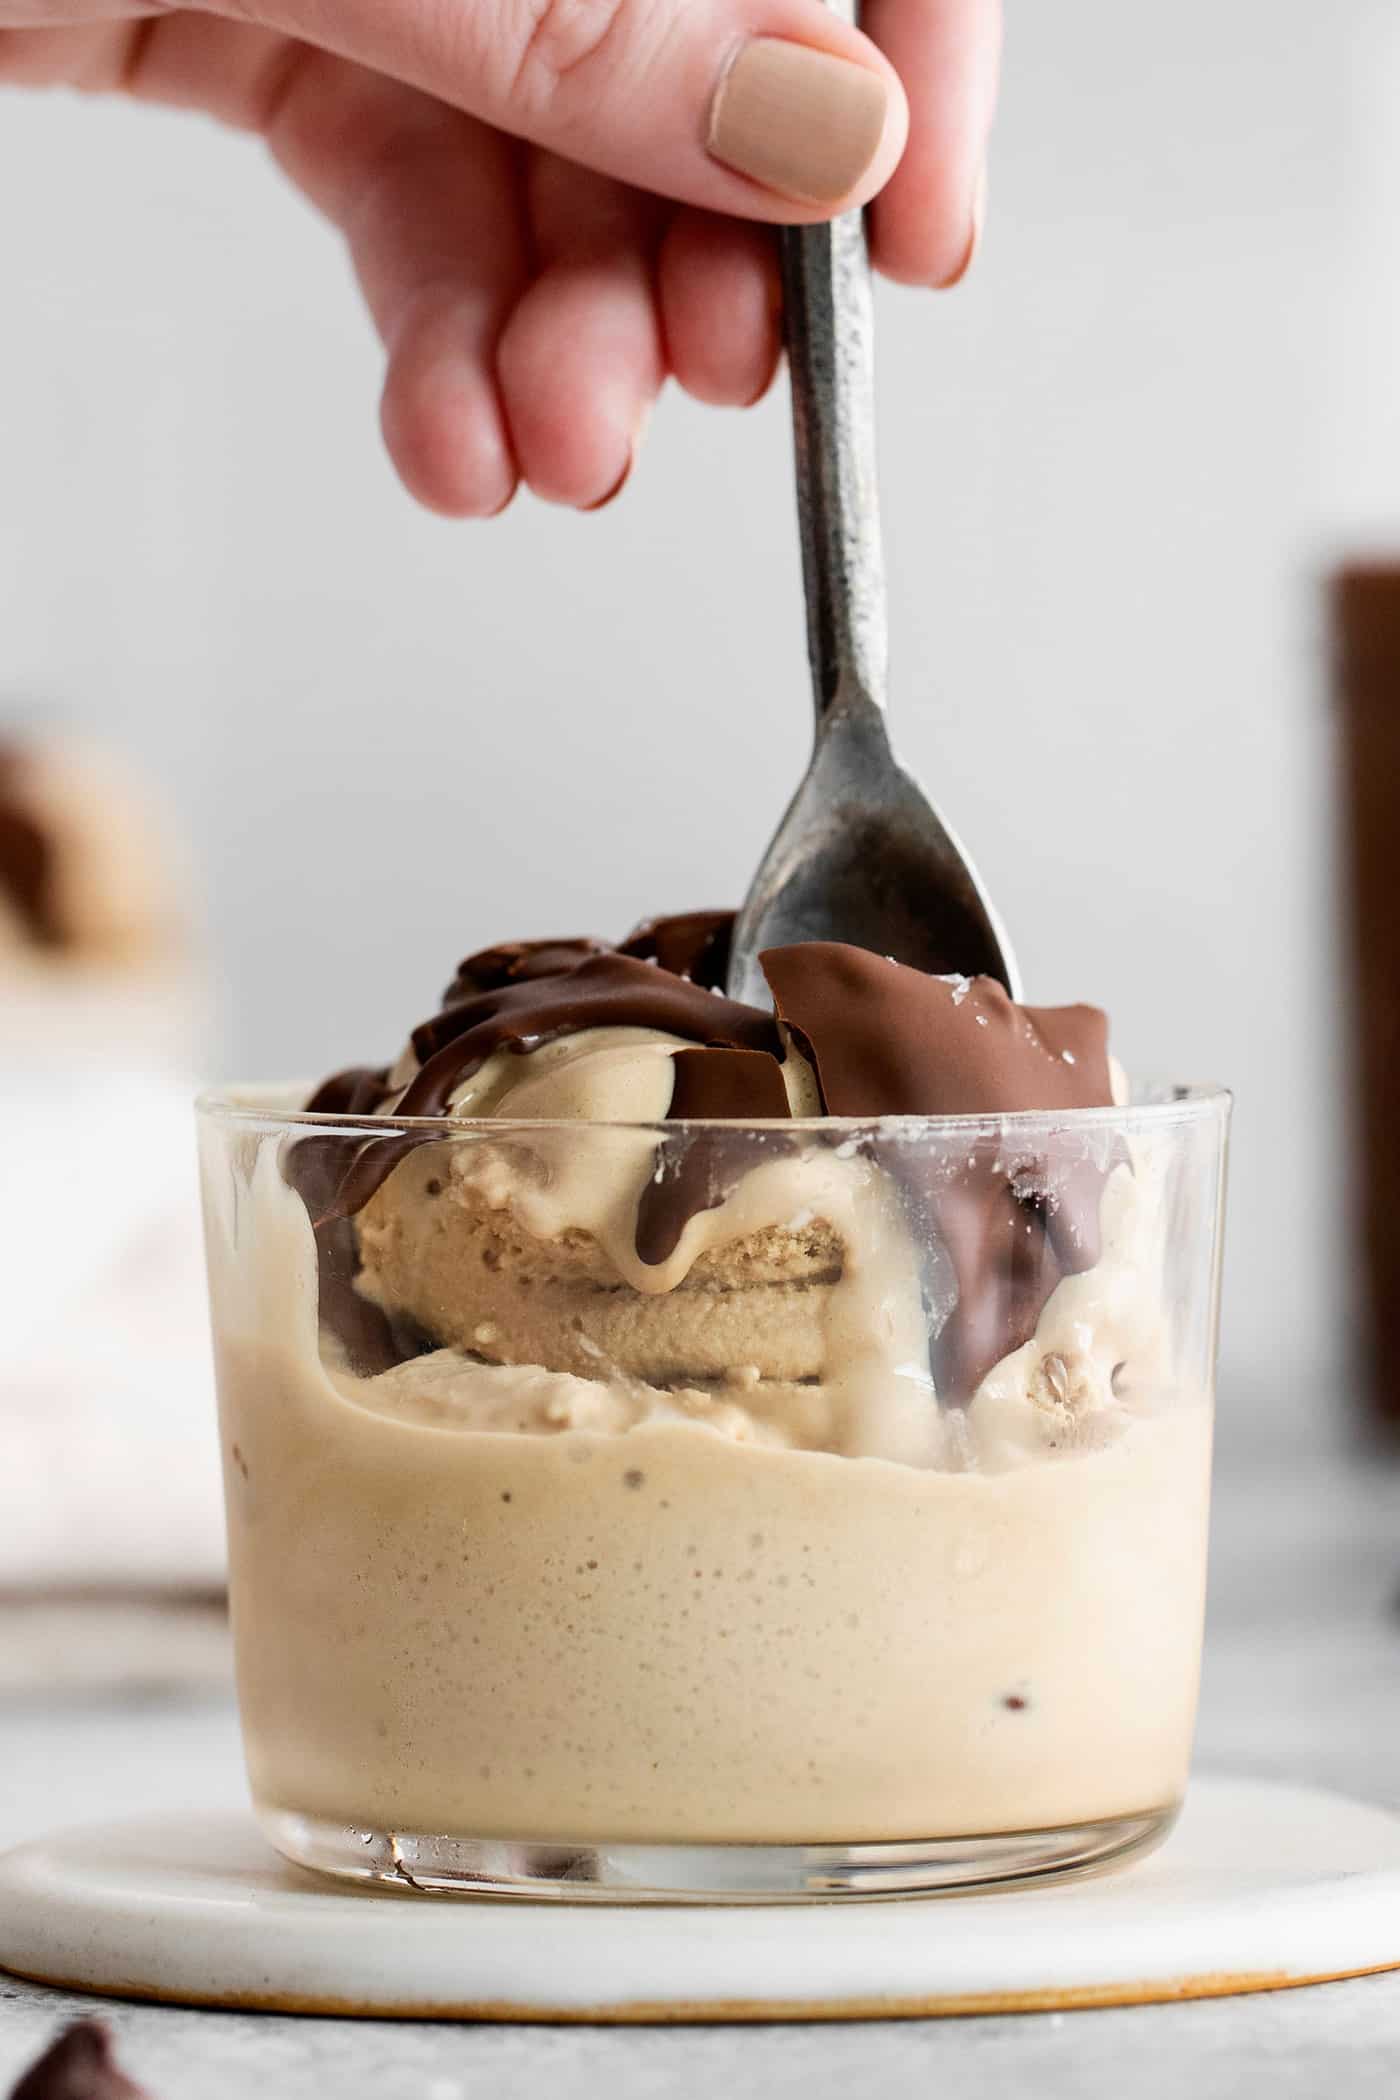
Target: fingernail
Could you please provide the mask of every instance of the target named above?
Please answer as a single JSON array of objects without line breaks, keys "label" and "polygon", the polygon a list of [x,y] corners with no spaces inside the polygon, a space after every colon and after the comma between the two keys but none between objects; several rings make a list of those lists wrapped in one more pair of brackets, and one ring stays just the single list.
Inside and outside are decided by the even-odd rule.
[{"label": "fingernail", "polygon": [[635,443],[630,447],[626,463],[620,476],[610,489],[601,497],[594,502],[582,507],[585,514],[593,514],[606,508],[614,502],[622,493],[630,479],[636,463],[637,449]]},{"label": "fingernail", "polygon": [[807,46],[764,37],[745,44],[719,84],[711,110],[707,142],[712,157],[766,187],[794,200],[821,205],[837,204],[855,188],[880,150],[891,102],[886,82],[874,71]]},{"label": "fingernail", "polygon": [[937,289],[951,289],[960,284],[970,269],[980,246],[986,210],[988,173],[985,159],[979,169],[973,192],[969,240],[961,261],[951,275],[940,281]]}]

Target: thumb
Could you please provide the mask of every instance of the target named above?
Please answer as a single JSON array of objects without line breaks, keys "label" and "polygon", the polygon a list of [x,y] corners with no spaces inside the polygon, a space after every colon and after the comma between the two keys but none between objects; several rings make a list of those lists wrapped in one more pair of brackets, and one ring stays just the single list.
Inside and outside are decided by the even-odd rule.
[{"label": "thumb", "polygon": [[222,12],[255,13],[269,25],[414,85],[499,128],[642,188],[720,212],[776,221],[805,222],[869,200],[889,178],[904,147],[908,112],[897,75],[875,45],[816,0],[397,0],[204,0]]}]

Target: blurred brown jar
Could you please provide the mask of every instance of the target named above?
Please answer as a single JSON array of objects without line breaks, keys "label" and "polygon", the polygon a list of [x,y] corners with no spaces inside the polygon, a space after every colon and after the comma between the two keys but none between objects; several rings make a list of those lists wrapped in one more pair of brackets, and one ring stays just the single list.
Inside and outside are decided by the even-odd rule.
[{"label": "blurred brown jar", "polygon": [[1364,1273],[1368,1412],[1400,1429],[1400,1205],[1395,1196],[1400,1164],[1400,562],[1348,563],[1332,579],[1333,674],[1339,705],[1340,840],[1342,895],[1352,975],[1353,1035],[1351,1189]]}]

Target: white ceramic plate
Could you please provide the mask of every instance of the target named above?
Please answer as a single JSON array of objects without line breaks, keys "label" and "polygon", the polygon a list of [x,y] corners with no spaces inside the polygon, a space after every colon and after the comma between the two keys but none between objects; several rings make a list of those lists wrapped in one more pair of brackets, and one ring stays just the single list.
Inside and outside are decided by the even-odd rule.
[{"label": "white ceramic plate", "polygon": [[1279,1988],[1400,1966],[1400,1817],[1332,1795],[1270,1783],[1200,1779],[1176,1834],[1161,1853],[1118,1874],[1073,1884],[986,1895],[775,1907],[634,1909],[339,1889],[281,1864],[248,1819],[216,1816],[137,1820],[57,1834],[0,1857],[0,1965],[19,1975],[80,1990],[201,2005],[376,2016],[606,2022],[864,2018],[1123,2004]]}]

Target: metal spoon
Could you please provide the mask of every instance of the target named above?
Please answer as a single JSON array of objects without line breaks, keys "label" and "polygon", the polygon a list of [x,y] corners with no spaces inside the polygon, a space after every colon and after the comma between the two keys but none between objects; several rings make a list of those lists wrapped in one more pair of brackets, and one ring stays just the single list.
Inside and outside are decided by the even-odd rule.
[{"label": "metal spoon", "polygon": [[[736,924],[727,987],[730,996],[763,1005],[772,1003],[756,957],[766,947],[813,940],[842,940],[932,972],[993,975],[1017,998],[1020,978],[1001,922],[955,836],[893,754],[885,723],[887,668],[886,598],[877,503],[874,419],[872,290],[863,215],[855,212],[826,225],[783,230],[782,252],[787,348],[791,375],[798,503],[816,726],[810,766],[758,870]],[[832,0],[852,20],[855,0]]]}]

